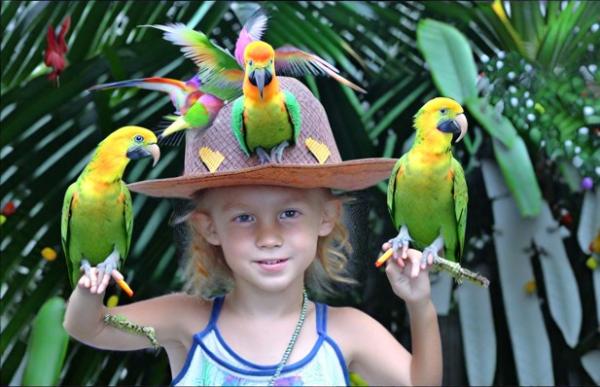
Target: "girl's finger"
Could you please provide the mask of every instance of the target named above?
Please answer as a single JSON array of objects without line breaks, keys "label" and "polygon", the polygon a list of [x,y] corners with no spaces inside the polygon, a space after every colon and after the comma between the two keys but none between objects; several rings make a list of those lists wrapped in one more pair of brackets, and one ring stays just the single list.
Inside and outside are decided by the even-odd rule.
[{"label": "girl's finger", "polygon": [[397,258],[396,261],[398,265],[402,268],[406,267],[405,266],[405,264],[404,259],[400,258]]},{"label": "girl's finger", "polygon": [[112,276],[115,281],[119,281],[124,279],[124,277],[118,270],[114,269],[111,274]]},{"label": "girl's finger", "polygon": [[412,266],[411,275],[412,278],[416,278],[418,276],[420,269],[420,267],[418,263],[416,262],[411,262]]}]

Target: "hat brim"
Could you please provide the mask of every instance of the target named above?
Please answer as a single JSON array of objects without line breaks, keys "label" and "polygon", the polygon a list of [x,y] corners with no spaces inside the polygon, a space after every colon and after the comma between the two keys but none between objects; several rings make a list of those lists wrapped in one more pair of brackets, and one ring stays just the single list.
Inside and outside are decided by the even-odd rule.
[{"label": "hat brim", "polygon": [[269,164],[232,171],[149,180],[129,184],[128,188],[132,191],[155,197],[190,198],[199,190],[211,188],[246,185],[268,185],[298,188],[328,188],[349,191],[364,189],[388,178],[397,159],[385,158],[365,158],[330,164],[317,165],[297,164]]}]

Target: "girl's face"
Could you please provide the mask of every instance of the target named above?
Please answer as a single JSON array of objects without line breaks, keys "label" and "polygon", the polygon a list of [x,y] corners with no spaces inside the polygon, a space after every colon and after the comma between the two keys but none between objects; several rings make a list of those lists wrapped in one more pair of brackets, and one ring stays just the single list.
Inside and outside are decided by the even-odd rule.
[{"label": "girl's face", "polygon": [[316,256],[318,236],[326,236],[331,232],[340,213],[340,200],[333,199],[322,189],[300,189],[266,186],[245,186],[210,189],[202,195],[202,209],[192,216],[197,225],[198,229],[209,243],[221,246],[226,262],[231,269],[236,283],[243,282],[262,289],[271,291],[282,290],[295,281],[302,280],[305,271]]}]

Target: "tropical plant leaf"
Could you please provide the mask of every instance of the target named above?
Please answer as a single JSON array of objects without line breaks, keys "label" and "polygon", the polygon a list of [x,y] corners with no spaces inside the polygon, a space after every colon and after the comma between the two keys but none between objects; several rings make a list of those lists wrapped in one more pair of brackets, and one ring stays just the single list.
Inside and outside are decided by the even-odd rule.
[{"label": "tropical plant leaf", "polygon": [[460,32],[453,27],[437,21],[429,19],[419,22],[417,33],[417,42],[420,50],[430,68],[435,85],[444,96],[451,97],[461,104],[468,99],[476,97],[477,93],[476,83],[477,71],[468,42]]},{"label": "tropical plant leaf", "polygon": [[486,189],[492,203],[495,225],[494,243],[496,252],[502,294],[519,383],[525,385],[554,385],[550,343],[539,302],[535,294],[528,294],[525,289],[527,285],[535,284],[535,279],[528,251],[536,231],[534,222],[521,216],[516,203],[510,196],[502,196],[507,191],[498,167],[492,160],[482,160],[482,170]]},{"label": "tropical plant leaf", "polygon": [[447,316],[450,309],[452,290],[453,281],[451,277],[444,273],[430,273],[431,289],[431,297],[435,307],[436,311],[439,316]]},{"label": "tropical plant leaf", "polygon": [[595,350],[590,351],[581,357],[582,365],[590,375],[596,385],[600,385],[600,367],[598,366],[600,363],[600,350]]},{"label": "tropical plant leaf", "polygon": [[577,239],[581,250],[586,253],[591,253],[590,248],[591,243],[600,233],[600,190],[596,189],[595,191],[589,191],[585,192],[582,206],[580,214],[581,214],[577,231]]},{"label": "tropical plant leaf", "polygon": [[498,141],[493,140],[494,152],[497,162],[501,169],[507,184],[523,217],[530,217],[536,216],[541,211],[542,196],[528,152],[524,142],[520,137],[517,137],[511,148],[508,148]]},{"label": "tropical plant leaf", "polygon": [[568,345],[574,347],[578,342],[582,321],[582,308],[576,278],[566,253],[565,247],[562,240],[559,236],[560,225],[552,217],[548,204],[543,201],[541,213],[533,220],[536,231],[534,235],[534,242],[540,251],[540,258],[547,298],[551,315],[559,327]]},{"label": "tropical plant leaf", "polygon": [[468,377],[470,385],[479,385],[484,386],[493,384],[496,367],[497,345],[491,299],[489,289],[485,289],[466,281],[455,291],[460,317],[461,333]]}]

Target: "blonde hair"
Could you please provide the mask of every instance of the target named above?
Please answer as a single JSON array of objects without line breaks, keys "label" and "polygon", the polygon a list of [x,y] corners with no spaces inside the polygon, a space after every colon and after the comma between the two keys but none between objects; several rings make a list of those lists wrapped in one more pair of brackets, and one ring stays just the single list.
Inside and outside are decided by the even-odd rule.
[{"label": "blonde hair", "polygon": [[[221,247],[209,243],[198,230],[196,224],[187,217],[186,222],[189,238],[185,253],[187,260],[185,271],[185,275],[187,279],[184,290],[192,294],[196,294],[206,299],[227,293],[233,288],[234,284],[231,270],[225,261]],[[342,221],[343,217],[341,213],[328,236],[318,237],[316,257],[306,271],[304,278],[307,289],[314,295],[331,295],[335,293],[334,283],[353,284],[357,283],[349,274],[347,269],[348,259],[347,254],[352,254],[352,247],[349,240],[349,231]],[[334,197],[343,203],[349,199]],[[196,202],[200,201],[198,195]]]}]

